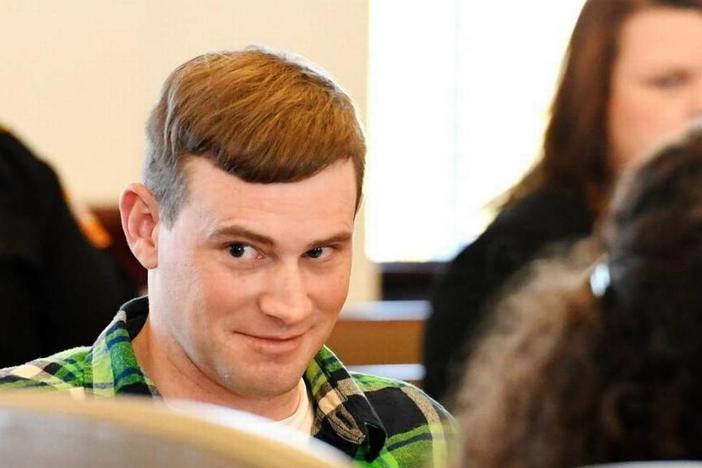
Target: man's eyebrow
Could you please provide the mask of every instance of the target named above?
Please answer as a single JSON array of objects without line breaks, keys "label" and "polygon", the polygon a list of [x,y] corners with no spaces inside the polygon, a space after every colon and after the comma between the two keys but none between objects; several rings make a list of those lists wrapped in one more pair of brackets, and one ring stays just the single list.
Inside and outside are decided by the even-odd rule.
[{"label": "man's eyebrow", "polygon": [[323,246],[328,245],[344,243],[350,241],[352,237],[352,233],[346,231],[334,235],[327,238],[314,241],[309,244],[311,248],[319,246]]},{"label": "man's eyebrow", "polygon": [[275,242],[271,238],[261,234],[259,234],[248,229],[238,226],[226,226],[214,230],[209,236],[210,238],[233,237],[241,238],[243,240],[248,240],[268,246],[274,246]]}]

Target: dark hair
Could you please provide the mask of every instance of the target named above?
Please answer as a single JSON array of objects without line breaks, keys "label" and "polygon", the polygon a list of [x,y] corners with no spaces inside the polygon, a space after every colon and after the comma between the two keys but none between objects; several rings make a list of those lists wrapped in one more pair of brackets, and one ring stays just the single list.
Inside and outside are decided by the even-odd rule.
[{"label": "dark hair", "polygon": [[249,48],[239,51],[204,54],[189,61],[177,68],[166,80],[159,101],[152,112],[147,125],[148,146],[144,173],[145,183],[161,204],[162,213],[167,223],[174,222],[180,205],[187,196],[187,186],[182,167],[184,158],[195,156],[211,159],[220,168],[248,182],[268,183],[298,181],[314,175],[337,161],[352,160],[357,182],[357,206],[361,196],[365,156],[365,140],[352,103],[348,95],[323,72],[299,58],[258,48]]},{"label": "dark hair", "polygon": [[542,156],[532,169],[508,192],[505,205],[509,205],[529,194],[547,187],[554,187],[573,194],[582,200],[595,214],[599,214],[605,207],[613,179],[613,174],[610,168],[607,127],[607,111],[614,65],[618,51],[620,31],[624,22],[632,15],[641,10],[656,7],[691,8],[702,11],[702,0],[588,0],[584,5],[573,31],[564,60],[559,84],[552,103],[550,119],[545,133]]},{"label": "dark hair", "polygon": [[628,460],[702,458],[702,287],[702,143],[702,129],[695,129],[683,139],[667,147],[622,178],[605,221],[602,237],[611,284],[602,298],[591,291],[589,283],[590,271],[582,257],[543,260],[531,266],[530,275],[497,304],[492,325],[477,345],[467,369],[463,388],[457,396],[456,415],[465,430],[463,451],[465,464],[486,467],[555,467]]},{"label": "dark hair", "polygon": [[681,141],[668,147],[623,180],[616,194],[604,234],[611,280],[611,292],[602,321],[603,333],[597,361],[608,390],[623,392],[616,410],[620,428],[619,438],[612,443],[610,451],[622,459],[638,456],[655,456],[701,458],[702,454],[702,358],[702,246],[702,129],[696,129]]}]

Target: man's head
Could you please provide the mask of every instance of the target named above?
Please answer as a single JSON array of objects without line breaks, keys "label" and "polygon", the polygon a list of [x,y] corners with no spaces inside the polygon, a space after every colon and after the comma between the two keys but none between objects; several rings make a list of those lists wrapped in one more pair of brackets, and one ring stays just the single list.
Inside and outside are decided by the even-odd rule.
[{"label": "man's head", "polygon": [[[365,149],[363,137],[350,100],[332,81],[310,67],[280,55],[257,50],[201,56],[178,68],[168,79],[148,127],[150,145],[145,172],[145,184],[131,184],[120,199],[124,230],[133,253],[149,271],[149,320],[136,341],[149,334],[150,355],[162,358],[156,366],[169,366],[182,382],[197,382],[198,391],[206,401],[233,405],[273,417],[284,415],[268,408],[265,400],[292,394],[306,367],[330,333],[347,294],[351,264],[353,224],[360,197]],[[258,399],[258,407],[239,403]],[[193,393],[175,392],[177,396],[193,398]]]},{"label": "man's head", "polygon": [[241,51],[210,53],[195,58],[178,67],[166,80],[160,98],[149,119],[147,126],[148,146],[144,174],[146,186],[160,202],[164,221],[172,224],[188,194],[183,168],[184,157],[194,155],[212,160],[217,167],[245,181],[258,183],[295,182],[312,176],[337,161],[351,160],[356,171],[357,206],[361,198],[365,155],[365,141],[349,96],[324,73],[300,59],[257,48],[249,48]]}]

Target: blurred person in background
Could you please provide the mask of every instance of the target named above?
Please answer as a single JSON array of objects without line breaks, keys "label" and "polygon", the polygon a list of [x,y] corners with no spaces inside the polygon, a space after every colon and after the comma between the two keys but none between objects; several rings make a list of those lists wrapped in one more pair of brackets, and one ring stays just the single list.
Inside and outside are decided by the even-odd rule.
[{"label": "blurred person in background", "polygon": [[136,294],[136,285],[118,268],[107,248],[111,240],[95,220],[91,220],[92,225],[79,224],[67,202],[65,193],[55,172],[49,165],[39,159],[16,137],[7,130],[0,127],[0,290],[3,325],[0,335],[0,367],[20,364],[39,355],[51,354],[60,350],[91,343],[113,314],[115,308]]},{"label": "blurred person in background", "polygon": [[611,462],[702,458],[702,290],[699,286],[702,271],[702,127],[697,129],[622,178],[598,240],[605,253],[592,267],[585,249],[574,249],[570,256],[536,260],[497,304],[470,356],[463,387],[457,394],[454,411],[463,429],[463,465],[484,467],[559,467]]},{"label": "blurred person in background", "polygon": [[682,133],[694,119],[702,118],[702,0],[590,0],[585,3],[572,34],[544,139],[542,157],[528,174],[506,194],[506,200],[495,219],[480,237],[462,251],[453,261],[435,289],[432,300],[433,312],[427,322],[424,347],[425,378],[423,387],[431,396],[444,400],[456,381],[464,360],[464,344],[470,340],[490,303],[509,277],[551,244],[576,240],[590,234],[608,199],[611,187],[625,167],[665,139]]}]

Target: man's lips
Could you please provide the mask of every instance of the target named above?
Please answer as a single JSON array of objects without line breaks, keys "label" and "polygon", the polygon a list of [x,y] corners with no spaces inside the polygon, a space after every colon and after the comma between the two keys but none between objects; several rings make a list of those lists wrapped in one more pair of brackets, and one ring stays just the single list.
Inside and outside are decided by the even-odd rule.
[{"label": "man's lips", "polygon": [[249,337],[254,338],[265,340],[276,341],[287,341],[296,339],[301,337],[304,334],[292,335],[269,335],[244,333],[242,332],[241,334]]},{"label": "man's lips", "polygon": [[262,335],[243,333],[239,333],[243,337],[259,350],[274,352],[286,352],[296,350],[301,342],[304,334],[292,335]]}]

